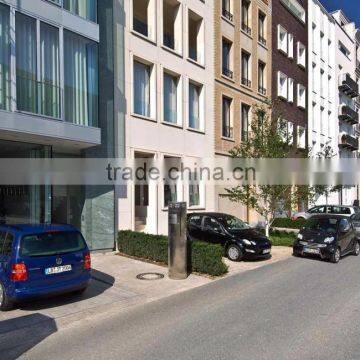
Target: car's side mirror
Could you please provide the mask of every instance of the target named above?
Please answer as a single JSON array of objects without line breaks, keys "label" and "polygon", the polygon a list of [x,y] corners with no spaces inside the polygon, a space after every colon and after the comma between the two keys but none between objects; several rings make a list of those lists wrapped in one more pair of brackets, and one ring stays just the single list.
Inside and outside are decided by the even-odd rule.
[{"label": "car's side mirror", "polygon": [[348,224],[340,227],[340,232],[343,233],[347,233],[350,229],[350,225]]}]

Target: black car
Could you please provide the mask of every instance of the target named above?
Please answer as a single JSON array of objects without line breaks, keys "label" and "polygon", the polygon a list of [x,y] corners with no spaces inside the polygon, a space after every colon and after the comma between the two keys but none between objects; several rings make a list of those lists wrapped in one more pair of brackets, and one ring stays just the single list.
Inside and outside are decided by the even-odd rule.
[{"label": "black car", "polygon": [[202,241],[220,244],[224,247],[225,253],[230,260],[235,261],[239,261],[245,258],[254,258],[271,257],[271,243],[268,238],[239,219],[230,215],[219,213],[194,213],[188,215],[188,221],[187,231],[189,241]]},{"label": "black car", "polygon": [[328,259],[334,263],[338,263],[341,257],[348,254],[353,254],[357,256],[360,254],[360,245],[353,222],[349,217],[342,215],[328,215],[317,215],[310,218],[298,234],[293,246],[293,252],[295,256],[314,255],[321,257],[323,259]]}]

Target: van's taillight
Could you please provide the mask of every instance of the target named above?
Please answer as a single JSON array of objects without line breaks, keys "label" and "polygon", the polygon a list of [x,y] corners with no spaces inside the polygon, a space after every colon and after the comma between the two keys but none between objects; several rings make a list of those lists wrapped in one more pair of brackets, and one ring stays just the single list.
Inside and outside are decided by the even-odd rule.
[{"label": "van's taillight", "polygon": [[84,256],[84,269],[88,270],[91,269],[91,258],[90,253],[86,253]]},{"label": "van's taillight", "polygon": [[11,280],[15,282],[18,282],[27,281],[28,277],[27,269],[25,264],[21,263],[17,264],[14,264],[12,265]]}]

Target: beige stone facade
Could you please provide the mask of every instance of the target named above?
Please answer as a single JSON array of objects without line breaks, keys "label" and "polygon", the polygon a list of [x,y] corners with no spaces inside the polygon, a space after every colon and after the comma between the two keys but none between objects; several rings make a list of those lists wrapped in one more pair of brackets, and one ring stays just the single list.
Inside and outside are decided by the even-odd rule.
[{"label": "beige stone facade", "polygon": [[[254,0],[248,1],[230,0],[228,4],[229,8],[224,12],[222,1],[215,1],[214,16],[214,25],[215,43],[214,47],[215,63],[215,150],[216,156],[228,156],[228,151],[241,142],[242,120],[241,108],[243,104],[250,106],[249,117],[251,123],[252,109],[253,105],[262,103],[271,97],[271,47],[272,41],[270,4],[264,0]],[[217,210],[230,213],[250,222],[256,222],[258,217],[237,204],[230,203],[227,199],[220,196],[225,191],[218,186],[217,191]],[[223,136],[223,96],[231,100],[230,115],[232,129],[231,136]],[[230,74],[224,70],[223,49],[223,40],[231,44],[230,57]],[[244,79],[242,68],[242,52],[249,56],[248,76]],[[265,65],[264,75],[262,84],[259,83],[258,72],[259,62]],[[243,2],[248,4],[248,16],[243,16]],[[259,15],[264,18],[262,34],[259,28]]]}]

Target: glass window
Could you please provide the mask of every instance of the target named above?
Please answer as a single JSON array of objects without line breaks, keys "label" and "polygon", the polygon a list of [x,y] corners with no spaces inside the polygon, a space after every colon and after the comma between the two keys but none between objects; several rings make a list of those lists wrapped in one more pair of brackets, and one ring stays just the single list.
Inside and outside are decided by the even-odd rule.
[{"label": "glass window", "polygon": [[266,34],[265,23],[266,16],[264,13],[260,12],[259,11],[258,22],[258,29],[259,41],[264,45],[266,45],[266,37],[265,32]]},{"label": "glass window", "polygon": [[266,66],[263,62],[259,61],[258,68],[258,90],[262,95],[266,95],[265,76],[265,66]]},{"label": "glass window", "polygon": [[148,15],[149,7],[149,1],[147,0],[133,0],[133,30],[147,37],[148,37],[149,33]]},{"label": "glass window", "polygon": [[198,215],[195,215],[190,217],[190,222],[189,220],[190,225],[199,226],[201,226],[202,220],[202,216]]},{"label": "glass window", "polygon": [[40,58],[41,66],[41,77],[40,88],[41,106],[40,113],[47,116],[60,118],[60,77],[59,54],[59,30],[52,26],[42,23],[41,22],[40,33],[41,59]]},{"label": "glass window", "polygon": [[45,233],[37,234],[26,236],[21,240],[20,251],[22,256],[33,257],[46,256],[59,255],[72,252],[76,252],[81,251],[85,249],[85,244],[84,240],[82,236],[79,232],[56,232],[52,233]]},{"label": "glass window", "polygon": [[92,126],[98,126],[98,47],[97,43],[66,30],[64,32],[64,66],[65,72],[64,77],[65,87],[64,92],[65,114],[65,120],[79,125]]},{"label": "glass window", "polygon": [[134,63],[134,87],[133,92],[134,100],[133,98],[134,104],[134,113],[138,114],[143,116],[150,117],[150,75],[151,71],[150,66],[136,61]]},{"label": "glass window", "polygon": [[222,102],[222,136],[229,138],[233,138],[233,129],[231,123],[231,101],[229,98],[223,97]]},{"label": "glass window", "polygon": [[241,57],[241,64],[242,80],[242,84],[246,86],[251,87],[250,74],[250,54],[247,53],[243,51]]},{"label": "glass window", "polygon": [[338,224],[339,220],[335,218],[311,218],[306,222],[305,227],[306,229],[320,231],[328,233],[336,233],[337,231]]},{"label": "glass window", "polygon": [[204,222],[204,228],[205,230],[209,229],[216,232],[220,232],[221,230],[221,226],[218,221],[217,221],[214,219],[209,217],[205,217]]},{"label": "glass window", "polygon": [[195,184],[190,184],[189,187],[189,206],[191,207],[196,206],[200,206],[200,188],[199,184]]},{"label": "glass window", "polygon": [[201,87],[190,82],[189,87],[189,127],[195,129],[200,129],[200,101]]},{"label": "glass window", "polygon": [[16,81],[17,87],[17,109],[19,110],[37,113],[37,49],[36,20],[32,18],[16,12]]},{"label": "glass window", "polygon": [[0,109],[6,110],[10,110],[10,57],[11,53],[10,44],[10,18],[9,7],[2,4],[0,4]]},{"label": "glass window", "polygon": [[222,70],[223,74],[229,77],[232,77],[230,73],[231,66],[231,62],[230,58],[231,48],[232,44],[228,41],[224,39],[223,38],[222,45],[222,67],[223,69]]},{"label": "glass window", "polygon": [[14,237],[11,233],[7,233],[3,249],[3,255],[7,256],[11,255],[12,251],[13,241],[14,241]]},{"label": "glass window", "polygon": [[250,106],[243,104],[242,103],[241,112],[241,139],[242,141],[246,141],[248,140],[249,122],[249,118]]},{"label": "glass window", "polygon": [[249,12],[250,6],[250,2],[247,0],[242,0],[241,11],[242,29],[243,30],[250,35],[251,34],[250,23],[250,10]]},{"label": "glass window", "polygon": [[168,184],[164,185],[164,206],[167,207],[171,203],[173,203],[177,201],[177,186],[175,185],[166,185]]},{"label": "glass window", "polygon": [[177,123],[177,95],[178,77],[174,76],[164,72],[164,121],[175,124]]},{"label": "glass window", "polygon": [[63,7],[67,10],[79,16],[91,21],[96,22],[97,20],[97,0],[63,0]]}]

